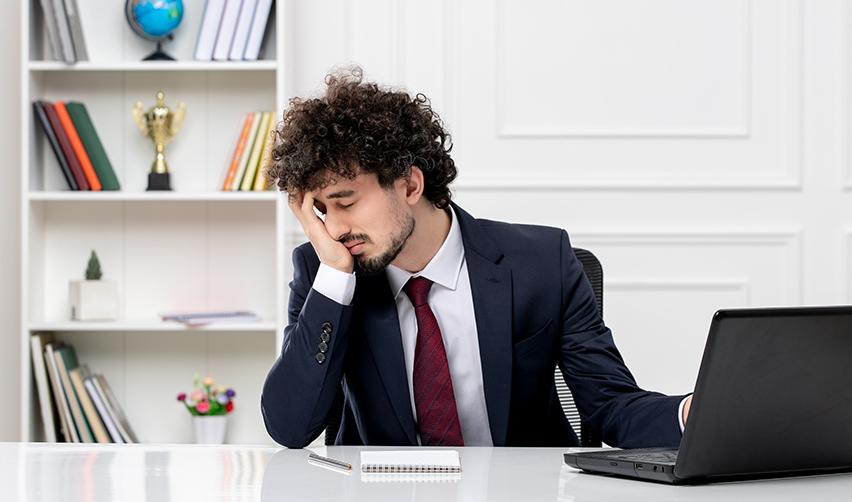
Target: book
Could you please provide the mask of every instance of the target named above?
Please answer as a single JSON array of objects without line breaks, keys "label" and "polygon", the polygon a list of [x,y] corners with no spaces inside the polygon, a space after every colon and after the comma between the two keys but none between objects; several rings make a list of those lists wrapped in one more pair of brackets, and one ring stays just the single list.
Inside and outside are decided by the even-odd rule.
[{"label": "book", "polygon": [[120,190],[120,185],[109,159],[84,104],[77,102],[67,102],[66,108],[74,126],[87,153],[98,179],[101,183],[103,190]]},{"label": "book", "polygon": [[257,60],[260,55],[260,51],[266,31],[273,0],[258,0],[258,4],[255,10],[243,58],[245,60]]},{"label": "book", "polygon": [[262,112],[254,112],[253,114],[252,125],[247,137],[247,142],[242,154],[235,174],[230,186],[227,189],[233,191],[239,190],[240,185],[245,172],[254,142],[261,122]]},{"label": "book", "polygon": [[78,190],[89,190],[89,186],[82,169],[70,143],[53,104],[45,101],[39,101],[45,112],[62,151],[64,157],[74,178]]},{"label": "book", "polygon": [[70,190],[77,190],[77,185],[66,159],[59,144],[57,137],[52,128],[42,103],[38,101],[34,101],[32,105],[35,114],[60,166],[61,171]]},{"label": "book", "polygon": [[228,60],[233,40],[242,6],[242,0],[226,0],[225,8],[223,12],[214,49],[213,56],[213,60]]},{"label": "book", "polygon": [[35,333],[30,336],[31,352],[33,372],[35,380],[39,403],[40,413],[45,434],[45,440],[48,442],[57,442],[56,420],[57,416],[52,397],[49,379],[44,359],[44,348],[46,344],[54,341],[52,335],[48,333]]},{"label": "book", "polygon": [[88,367],[84,365],[80,366],[69,371],[69,375],[71,382],[92,432],[94,438],[97,443],[110,443],[111,439],[85,387],[84,380],[90,373]]},{"label": "book", "polygon": [[67,63],[73,63],[76,61],[75,56],[73,42],[64,3],[64,0],[53,0],[53,5],[54,13],[57,25],[59,37],[59,41],[62,53],[62,59]]},{"label": "book", "polygon": [[251,27],[253,18],[257,5],[257,0],[243,0],[242,5],[229,56],[229,60],[242,60]]},{"label": "book", "polygon": [[216,42],[220,24],[225,6],[225,0],[207,0],[195,49],[194,56],[196,60],[211,61]]},{"label": "book", "polygon": [[360,456],[362,473],[403,473],[407,474],[416,473],[461,473],[461,468],[458,450],[397,450],[395,451],[361,451]]},{"label": "book", "polygon": [[52,0],[40,0],[41,7],[44,18],[44,30],[46,33],[51,52],[54,58],[58,60],[64,60],[59,37],[56,15],[52,4]]},{"label": "book", "polygon": [[205,312],[178,312],[161,314],[162,321],[170,321],[179,322],[191,327],[200,326],[217,322],[239,323],[246,322],[255,322],[260,319],[256,314],[250,311],[209,311]]},{"label": "book", "polygon": [[91,374],[84,379],[84,385],[106,429],[113,443],[123,444],[124,442],[118,429],[115,424],[107,406],[105,397],[101,395],[96,385],[96,378]]},{"label": "book", "polygon": [[71,37],[73,44],[76,61],[84,61],[88,60],[88,56],[85,41],[83,35],[83,31],[77,4],[77,0],[65,0],[65,9]]},{"label": "book", "polygon": [[270,182],[267,178],[267,170],[272,159],[272,151],[275,141],[276,122],[272,116],[268,131],[266,135],[265,142],[259,163],[255,180],[253,190],[258,191],[268,190]]},{"label": "book", "polygon": [[79,437],[72,419],[70,410],[58,372],[55,354],[55,349],[59,348],[63,346],[63,342],[53,342],[46,345],[44,353],[45,365],[47,369],[55,401],[60,419],[62,433],[66,442],[73,443],[79,442]]},{"label": "book", "polygon": [[103,398],[104,396],[107,408],[121,436],[122,440],[126,443],[137,443],[139,442],[126,417],[122,408],[115,397],[105,377],[101,374],[96,374],[94,381],[95,386]]},{"label": "book", "polygon": [[78,367],[78,363],[75,351],[71,345],[65,345],[54,351],[54,357],[56,358],[58,373],[71,413],[72,418],[76,427],[80,442],[85,443],[93,443],[94,441],[88,422],[83,414],[80,402],[77,396],[70,379],[69,372]]},{"label": "book", "polygon": [[254,113],[250,112],[245,117],[238,141],[237,142],[233,156],[226,172],[225,179],[222,186],[222,190],[228,191],[232,183],[243,152],[246,146],[249,133],[251,129],[252,121],[254,117]]},{"label": "book", "polygon": [[91,161],[68,113],[65,103],[61,101],[54,102],[54,108],[64,131],[68,138],[70,144],[86,178],[90,190],[95,191],[101,191],[102,187],[93,167]]},{"label": "book", "polygon": [[260,125],[252,148],[252,152],[247,164],[245,173],[241,183],[239,189],[245,191],[252,189],[262,151],[265,144],[265,140],[269,132],[269,127],[272,116],[272,112],[263,112]]}]

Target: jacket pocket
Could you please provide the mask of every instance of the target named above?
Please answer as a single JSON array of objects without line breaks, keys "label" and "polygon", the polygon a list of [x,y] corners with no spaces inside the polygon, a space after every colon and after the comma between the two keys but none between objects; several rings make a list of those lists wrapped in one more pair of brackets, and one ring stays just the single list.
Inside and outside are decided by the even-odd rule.
[{"label": "jacket pocket", "polygon": [[517,363],[519,358],[532,352],[538,350],[545,348],[550,349],[552,338],[548,336],[553,320],[549,319],[543,326],[530,335],[523,337],[523,339],[513,344],[513,353]]}]

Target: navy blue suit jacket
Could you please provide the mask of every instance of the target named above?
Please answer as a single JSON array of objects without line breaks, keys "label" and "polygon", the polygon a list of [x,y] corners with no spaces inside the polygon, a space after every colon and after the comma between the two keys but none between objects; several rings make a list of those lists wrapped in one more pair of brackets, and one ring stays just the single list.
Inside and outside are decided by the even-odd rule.
[{"label": "navy blue suit jacket", "polygon": [[[682,396],[669,396],[641,390],[625,365],[597,309],[593,292],[564,230],[475,219],[454,204],[461,230],[472,293],[481,359],[485,400],[494,446],[577,446],[577,437],[563,413],[555,388],[554,369],[558,364],[583,419],[610,446],[677,446],[681,436],[677,413]],[[344,390],[344,413],[336,444],[393,445],[417,445],[416,424],[411,407],[396,305],[385,275],[358,276],[352,305],[344,306],[311,289],[320,263],[309,242],[293,250],[294,269],[282,353],[271,368],[263,388],[261,407],[267,431],[276,442],[289,447],[304,447],[321,434],[339,386]],[[317,358],[323,332],[328,332],[327,353]]]}]

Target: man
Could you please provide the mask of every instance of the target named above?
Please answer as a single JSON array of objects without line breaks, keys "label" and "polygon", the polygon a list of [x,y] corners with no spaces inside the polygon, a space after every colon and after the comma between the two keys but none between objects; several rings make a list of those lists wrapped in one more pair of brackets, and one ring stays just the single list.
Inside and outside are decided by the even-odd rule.
[{"label": "man", "polygon": [[288,447],[305,447],[323,431],[339,388],[343,389],[344,409],[336,444],[395,445],[575,446],[579,443],[561,408],[555,388],[554,369],[558,364],[582,417],[607,444],[626,447],[678,445],[691,397],[671,397],[638,389],[597,309],[592,291],[564,230],[475,219],[451,201],[449,185],[456,176],[449,136],[425,96],[391,91],[362,81],[360,70],[328,76],[325,96],[315,99],[294,99],[279,126],[268,177],[289,195],[290,207],[311,241],[293,250],[294,270],[283,347],[264,384],[261,406],[266,428],[273,439]]}]

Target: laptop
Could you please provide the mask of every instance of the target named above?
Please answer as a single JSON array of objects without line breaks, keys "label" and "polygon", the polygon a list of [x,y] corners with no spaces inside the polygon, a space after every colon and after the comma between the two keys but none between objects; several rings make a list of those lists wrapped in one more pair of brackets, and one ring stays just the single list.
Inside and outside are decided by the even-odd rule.
[{"label": "laptop", "polygon": [[852,471],[852,306],[763,308],[718,310],[713,317],[698,376],[690,413],[679,448],[612,449],[564,453],[564,460],[568,465],[586,471],[668,483],[694,483],[820,473]]}]

